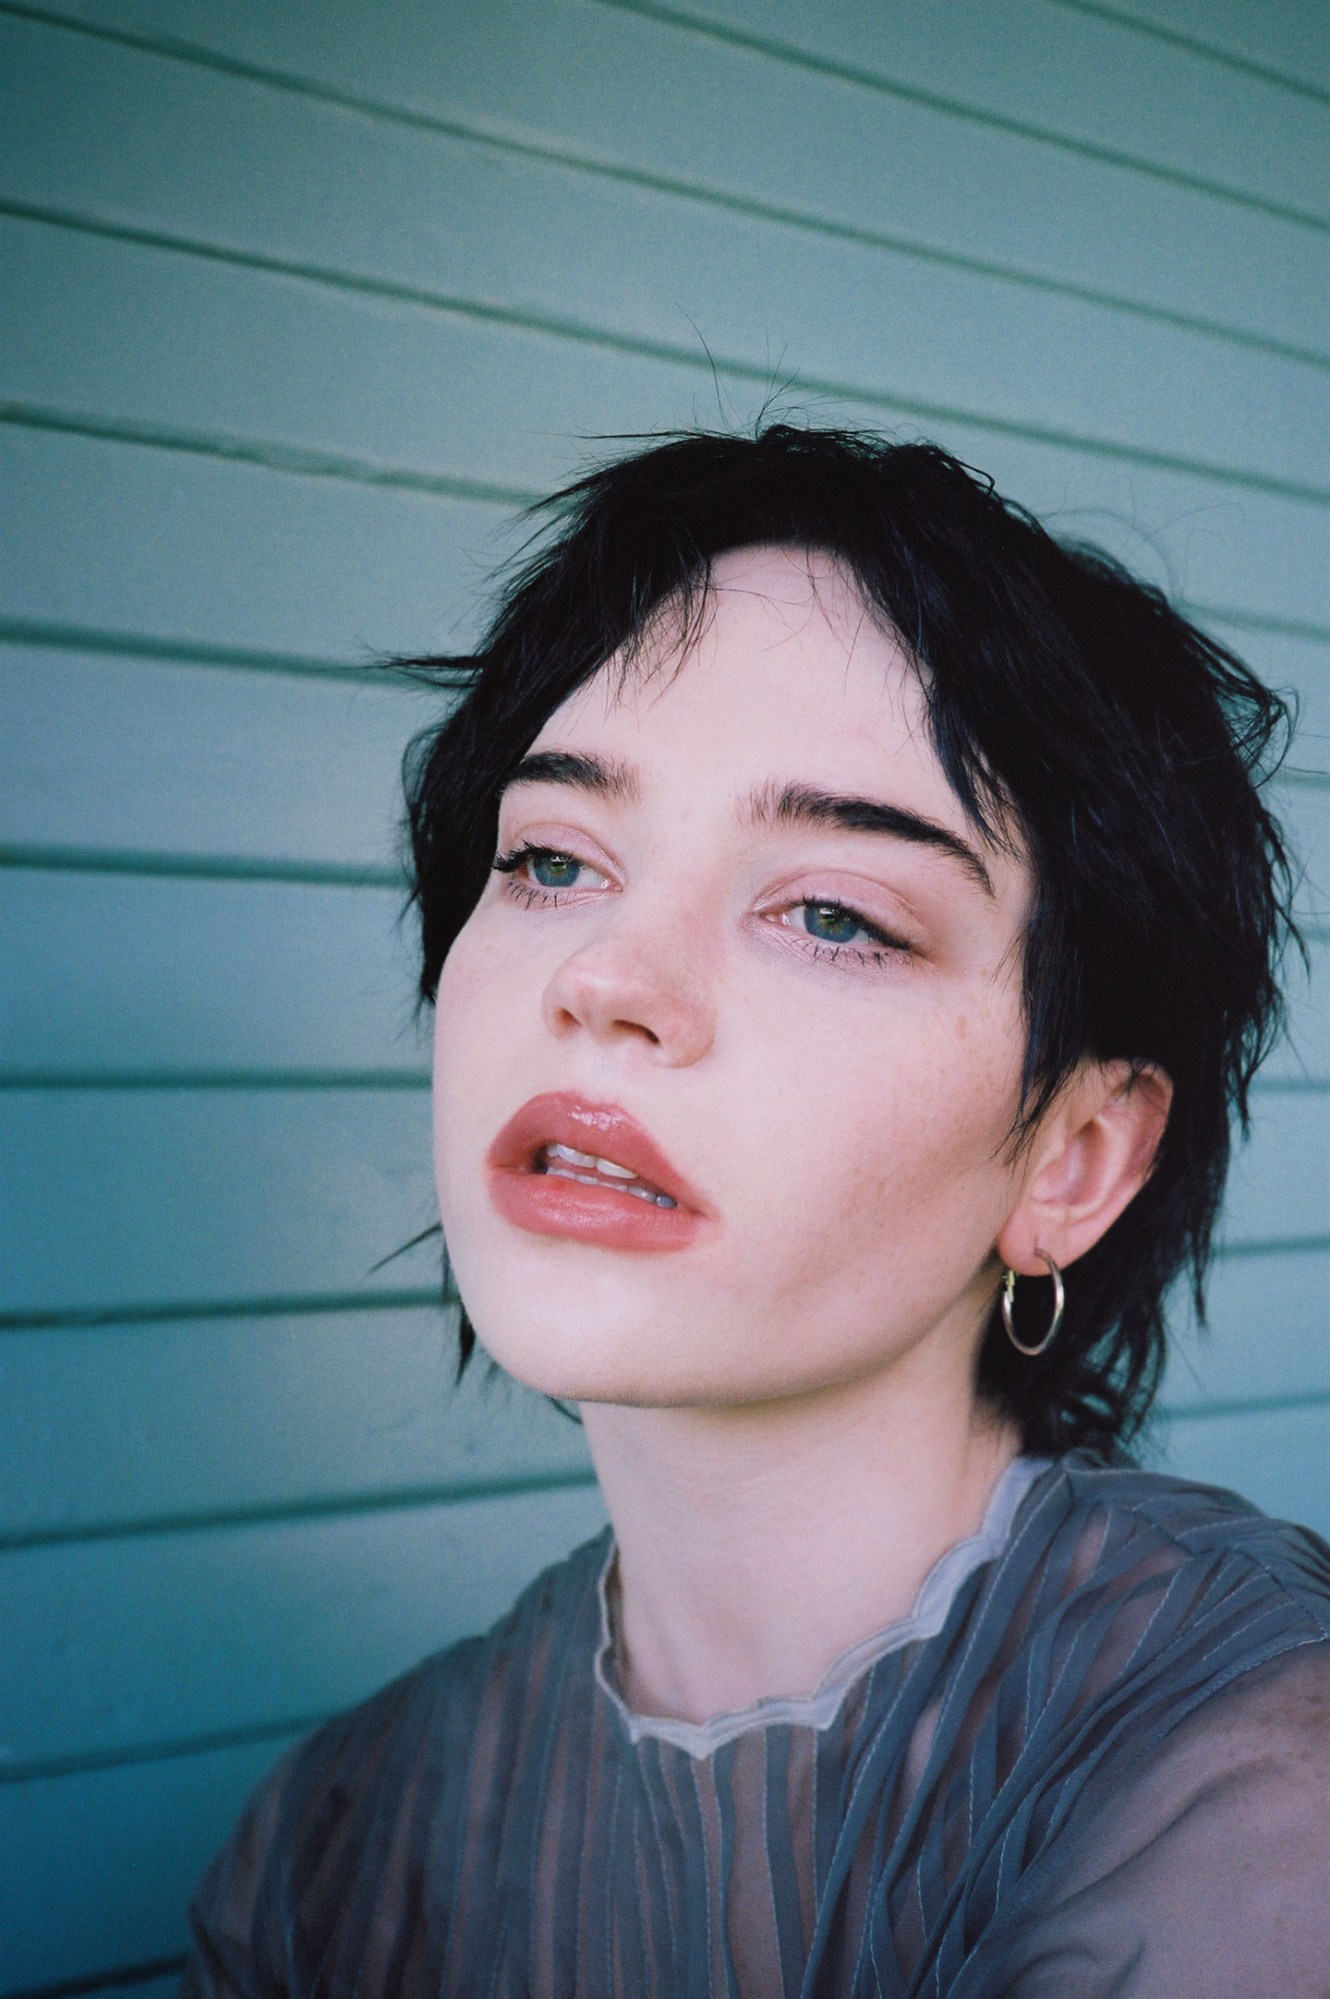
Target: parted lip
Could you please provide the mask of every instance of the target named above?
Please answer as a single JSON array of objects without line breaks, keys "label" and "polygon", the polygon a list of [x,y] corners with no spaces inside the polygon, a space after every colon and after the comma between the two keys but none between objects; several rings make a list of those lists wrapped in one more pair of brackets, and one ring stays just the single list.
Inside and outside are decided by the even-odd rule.
[{"label": "parted lip", "polygon": [[640,1178],[690,1211],[708,1217],[713,1211],[702,1195],[678,1172],[647,1133],[622,1107],[611,1103],[594,1102],[569,1092],[552,1092],[533,1097],[510,1118],[493,1140],[486,1160],[491,1169],[533,1173],[538,1152],[546,1145],[558,1144],[609,1159],[632,1170]]}]

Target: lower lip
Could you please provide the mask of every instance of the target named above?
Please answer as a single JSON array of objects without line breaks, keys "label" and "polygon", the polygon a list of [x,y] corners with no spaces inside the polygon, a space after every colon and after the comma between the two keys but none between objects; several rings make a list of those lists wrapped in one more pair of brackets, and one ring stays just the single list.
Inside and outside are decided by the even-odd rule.
[{"label": "lower lip", "polygon": [[491,1198],[498,1212],[513,1225],[533,1233],[568,1238],[605,1247],[644,1251],[680,1250],[694,1241],[703,1226],[703,1217],[681,1206],[666,1208],[611,1188],[594,1187],[559,1175],[496,1167],[488,1175]]}]

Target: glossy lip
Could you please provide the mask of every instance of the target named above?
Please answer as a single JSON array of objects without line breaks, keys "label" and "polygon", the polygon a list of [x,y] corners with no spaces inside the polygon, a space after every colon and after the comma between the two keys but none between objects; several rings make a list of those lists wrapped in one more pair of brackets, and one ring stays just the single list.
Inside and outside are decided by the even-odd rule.
[{"label": "glossy lip", "polygon": [[[564,1236],[608,1247],[653,1250],[681,1248],[692,1242],[715,1216],[706,1199],[685,1180],[636,1121],[618,1105],[588,1101],[570,1092],[539,1094],[522,1106],[498,1133],[487,1154],[489,1192],[498,1211],[514,1225],[535,1233]],[[678,1204],[666,1209],[609,1186],[600,1187],[534,1171],[538,1149],[556,1143],[615,1160]]]}]

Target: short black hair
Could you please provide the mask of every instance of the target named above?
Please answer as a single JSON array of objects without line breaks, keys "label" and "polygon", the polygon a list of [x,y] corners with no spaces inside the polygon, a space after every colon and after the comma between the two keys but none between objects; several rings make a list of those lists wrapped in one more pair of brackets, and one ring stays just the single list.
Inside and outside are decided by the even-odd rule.
[{"label": "short black hair", "polygon": [[[982,475],[936,446],[774,421],[747,435],[688,432],[652,439],[560,490],[536,510],[539,521],[475,654],[405,663],[462,695],[443,721],[414,740],[404,765],[410,881],[422,928],[421,996],[432,1003],[445,955],[479,899],[494,859],[500,793],[547,718],[575,689],[677,607],[686,627],[705,607],[712,561],[735,548],[777,544],[830,555],[851,575],[868,609],[895,630],[919,670],[933,742],[945,775],[974,826],[993,844],[1025,843],[1036,891],[1022,947],[1026,1050],[1017,1144],[1083,1057],[1161,1066],[1174,1085],[1170,1114],[1149,1181],[1100,1241],[1068,1273],[1065,1323],[1039,1359],[1019,1357],[994,1317],[980,1346],[978,1393],[1018,1425],[1027,1451],[1083,1448],[1111,1459],[1137,1434],[1157,1389],[1165,1356],[1165,1294],[1186,1271],[1198,1314],[1235,1124],[1246,1132],[1250,1080],[1282,1023],[1278,961],[1294,930],[1290,858],[1259,789],[1288,742],[1289,705],[1152,588],[1095,547],[1058,540]],[[461,1366],[476,1339],[463,1310]]]}]

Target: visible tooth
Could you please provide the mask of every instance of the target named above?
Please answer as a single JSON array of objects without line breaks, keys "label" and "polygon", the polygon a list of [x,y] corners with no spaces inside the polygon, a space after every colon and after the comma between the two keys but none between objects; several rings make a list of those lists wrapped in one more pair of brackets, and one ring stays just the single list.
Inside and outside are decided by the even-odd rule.
[{"label": "visible tooth", "polygon": [[632,1180],[638,1177],[633,1171],[609,1159],[598,1157],[594,1163],[601,1172],[615,1178]]},{"label": "visible tooth", "polygon": [[556,1143],[547,1145],[545,1149],[547,1156],[560,1158],[573,1164],[585,1167],[594,1167],[597,1163],[596,1156],[580,1152],[570,1147]]},{"label": "visible tooth", "polygon": [[[667,1208],[674,1208],[678,1204],[672,1197],[655,1191],[644,1184],[622,1186],[621,1191],[652,1204]],[[545,1168],[547,1177],[559,1177],[590,1186],[604,1186],[604,1178],[597,1174],[587,1174],[571,1170],[564,1166],[552,1165]]]},{"label": "visible tooth", "polygon": [[673,1208],[677,1206],[677,1202],[670,1196],[656,1192],[645,1186],[638,1185],[625,1188],[625,1192],[653,1204],[668,1208]]}]

